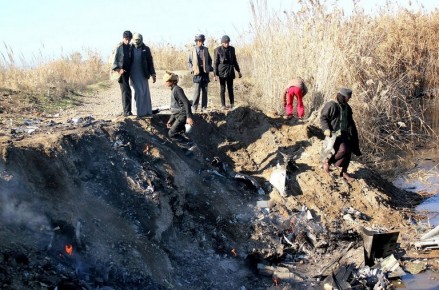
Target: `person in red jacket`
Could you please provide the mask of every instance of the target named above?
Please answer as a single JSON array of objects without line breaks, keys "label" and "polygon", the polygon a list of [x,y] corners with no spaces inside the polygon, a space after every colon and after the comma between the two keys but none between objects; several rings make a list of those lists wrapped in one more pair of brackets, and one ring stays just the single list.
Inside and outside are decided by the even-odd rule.
[{"label": "person in red jacket", "polygon": [[298,98],[297,99],[297,115],[300,119],[304,117],[304,112],[303,97],[307,94],[307,89],[304,82],[302,78],[294,78],[289,82],[287,87],[283,95],[283,104],[285,108],[286,114],[285,118],[292,119],[294,110],[293,105],[294,97]]}]

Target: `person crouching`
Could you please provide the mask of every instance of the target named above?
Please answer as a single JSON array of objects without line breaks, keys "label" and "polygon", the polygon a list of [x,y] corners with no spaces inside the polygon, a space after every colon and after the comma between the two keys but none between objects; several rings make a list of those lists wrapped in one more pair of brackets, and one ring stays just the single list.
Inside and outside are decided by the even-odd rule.
[{"label": "person crouching", "polygon": [[164,77],[163,75],[163,80],[167,86],[171,89],[171,103],[170,107],[171,111],[171,116],[167,123],[167,128],[169,128],[168,134],[173,142],[182,143],[186,143],[190,141],[181,134],[185,131],[185,126],[187,123],[190,127],[194,124],[193,120],[193,116],[191,110],[191,105],[184,92],[182,88],[178,84],[178,76],[172,72],[166,71]]}]

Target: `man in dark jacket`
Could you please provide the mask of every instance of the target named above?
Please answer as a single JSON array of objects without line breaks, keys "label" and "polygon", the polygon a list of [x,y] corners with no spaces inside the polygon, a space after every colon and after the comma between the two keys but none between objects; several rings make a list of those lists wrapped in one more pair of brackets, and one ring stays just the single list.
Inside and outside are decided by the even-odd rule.
[{"label": "man in dark jacket", "polygon": [[229,45],[230,41],[230,36],[224,35],[221,39],[221,46],[217,47],[214,51],[215,66],[214,64],[215,82],[218,76],[220,80],[220,94],[222,109],[224,110],[226,109],[225,102],[225,96],[226,84],[228,92],[230,104],[230,108],[234,108],[234,100],[233,81],[235,77],[235,68],[238,73],[239,78],[243,77],[242,76],[238,62],[236,56],[234,47]]},{"label": "man in dark jacket", "polygon": [[349,181],[352,181],[352,177],[346,172],[351,159],[351,152],[360,157],[361,153],[359,146],[359,142],[357,129],[353,117],[352,108],[347,104],[352,96],[352,89],[343,88],[337,93],[336,100],[332,100],[325,104],[321,112],[320,118],[321,128],[327,138],[334,136],[336,136],[335,142],[333,148],[335,152],[330,158],[323,161],[322,167],[328,174],[331,163],[341,168],[340,176]]},{"label": "man in dark jacket", "polygon": [[168,134],[171,139],[176,142],[181,144],[188,141],[190,141],[181,134],[186,130],[187,132],[186,125],[190,128],[193,124],[193,116],[191,111],[191,107],[190,103],[181,87],[177,85],[178,81],[178,76],[172,72],[166,71],[165,75],[163,76],[163,80],[167,86],[171,88],[171,114],[170,118],[167,123],[167,128],[169,128]]},{"label": "man in dark jacket", "polygon": [[192,103],[194,113],[197,109],[200,101],[200,92],[201,94],[201,103],[202,111],[205,112],[207,111],[208,98],[208,84],[210,81],[209,74],[212,70],[213,72],[212,61],[208,48],[204,46],[205,38],[204,34],[197,34],[195,37],[195,41],[196,45],[192,50],[188,61],[189,69],[193,75],[194,89],[195,87]]},{"label": "man in dark jacket", "polygon": [[123,115],[128,116],[132,115],[131,108],[131,101],[132,97],[131,90],[129,83],[129,79],[130,75],[132,59],[132,47],[130,44],[132,37],[132,33],[129,31],[125,31],[123,34],[123,39],[121,43],[117,46],[112,67],[112,70],[118,72],[119,76],[118,81],[120,86],[122,97]]}]

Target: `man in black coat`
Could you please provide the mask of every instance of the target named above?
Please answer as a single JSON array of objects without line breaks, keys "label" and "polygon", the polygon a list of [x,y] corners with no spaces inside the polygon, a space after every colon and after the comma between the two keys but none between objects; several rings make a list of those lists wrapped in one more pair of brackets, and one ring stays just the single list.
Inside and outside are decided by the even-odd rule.
[{"label": "man in black coat", "polygon": [[230,108],[234,108],[234,100],[233,81],[235,77],[235,68],[238,73],[239,78],[243,77],[242,76],[238,62],[236,56],[234,47],[229,45],[230,41],[230,36],[224,35],[221,39],[221,45],[214,50],[215,60],[214,70],[215,76],[214,80],[216,81],[218,76],[220,81],[220,94],[222,109],[224,110],[226,109],[225,100],[225,96],[226,84],[228,92],[230,104]]},{"label": "man in black coat", "polygon": [[337,93],[336,100],[332,100],[325,104],[321,112],[320,118],[321,128],[323,130],[326,137],[331,137],[336,136],[335,142],[333,147],[335,152],[330,158],[323,161],[323,168],[328,174],[331,163],[341,168],[340,176],[349,181],[353,179],[347,172],[348,167],[351,159],[351,152],[360,157],[361,153],[359,146],[358,132],[353,117],[352,109],[348,104],[348,103],[352,96],[352,90],[347,88],[343,88]]},{"label": "man in black coat", "polygon": [[133,36],[130,31],[125,31],[123,34],[123,39],[116,48],[113,61],[112,70],[117,72],[119,75],[118,81],[120,86],[122,97],[123,115],[128,116],[132,115],[131,108],[131,101],[132,97],[131,90],[129,83],[130,72],[131,68],[132,58],[132,47],[130,43]]}]

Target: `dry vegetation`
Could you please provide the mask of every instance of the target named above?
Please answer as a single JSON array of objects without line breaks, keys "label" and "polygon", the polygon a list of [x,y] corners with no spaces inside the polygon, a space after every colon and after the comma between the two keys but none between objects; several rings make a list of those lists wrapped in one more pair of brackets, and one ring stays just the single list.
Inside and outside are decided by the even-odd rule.
[{"label": "dry vegetation", "polygon": [[425,114],[429,107],[436,103],[437,95],[439,64],[439,53],[437,46],[439,39],[439,12],[425,13],[411,11],[388,4],[374,16],[366,15],[358,6],[350,16],[344,15],[341,9],[316,1],[299,1],[300,8],[298,12],[285,11],[281,14],[272,12],[267,8],[266,1],[257,1],[252,4],[254,38],[253,49],[253,75],[256,80],[255,85],[260,97],[255,104],[262,108],[281,111],[280,95],[288,79],[294,76],[302,76],[309,85],[310,92],[305,101],[306,109],[308,114],[318,111],[322,103],[333,97],[339,87],[350,87],[354,89],[355,97],[352,101],[358,126],[367,152],[379,158],[387,154],[389,149],[412,149],[430,137],[435,137],[431,121],[427,123]]},{"label": "dry vegetation", "polygon": [[155,69],[158,70],[185,70],[189,67],[187,66],[190,47],[188,46],[182,49],[176,47],[170,43],[162,44],[148,44],[153,54]]},{"label": "dry vegetation", "polygon": [[23,92],[35,96],[44,97],[51,101],[60,99],[67,96],[71,93],[80,91],[86,88],[88,85],[97,83],[108,78],[108,68],[99,54],[93,51],[87,51],[85,58],[80,52],[76,52],[56,60],[45,60],[41,54],[30,61],[21,56],[18,61],[12,49],[5,45],[7,55],[1,54],[0,65],[0,88],[14,91]]}]

